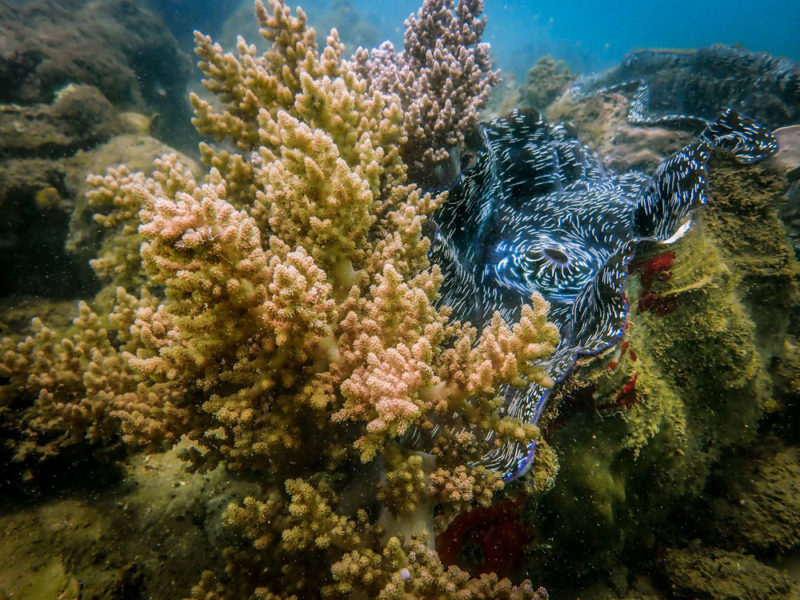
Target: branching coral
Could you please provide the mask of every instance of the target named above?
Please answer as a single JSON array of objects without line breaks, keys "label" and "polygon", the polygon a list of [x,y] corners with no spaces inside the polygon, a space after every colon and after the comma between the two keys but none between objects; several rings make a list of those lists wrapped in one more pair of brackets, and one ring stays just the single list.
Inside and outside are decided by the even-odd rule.
[{"label": "branching coral", "polygon": [[[423,224],[445,197],[426,194],[407,181],[401,150],[409,139],[421,144],[423,132],[410,129],[398,96],[379,93],[343,55],[335,29],[321,51],[301,9],[294,17],[281,0],[256,1],[256,15],[270,49],[261,56],[240,38],[235,56],[198,33],[196,42],[207,89],[218,97],[217,105],[192,96],[197,130],[227,144],[225,150],[205,144],[200,148],[209,172],[201,181],[171,155],[162,158],[149,178],[120,168],[92,180],[91,200],[110,235],[102,256],[92,264],[109,286],[96,300],[98,317],[86,305],[74,327],[80,353],[70,359],[75,342],[44,332],[8,351],[3,368],[16,387],[38,395],[37,411],[63,419],[78,414],[87,424],[71,431],[95,441],[95,428],[152,449],[173,445],[183,435],[194,443],[185,456],[201,470],[223,463],[232,471],[258,471],[265,496],[228,509],[227,524],[243,530],[253,547],[229,551],[228,582],[222,587],[208,574],[197,588],[195,597],[229,597],[233,588],[264,597],[366,594],[370,597],[538,597],[529,583],[517,588],[489,577],[475,580],[456,568],[445,570],[431,549],[432,526],[413,529],[423,536],[414,542],[400,524],[404,514],[419,513],[431,523],[435,503],[452,512],[477,503],[488,504],[501,483],[499,475],[476,465],[492,447],[539,436],[536,427],[498,414],[500,385],[553,384],[540,364],[558,344],[556,328],[546,320],[548,306],[539,296],[523,308],[519,323],[506,324],[498,315],[481,333],[466,323],[451,322],[449,309],[435,307],[442,274],[429,264]],[[479,2],[461,2],[453,15],[447,3],[427,2],[410,25],[414,45],[438,43],[435,60],[459,64],[464,79],[449,79],[456,105],[443,108],[444,137],[424,141],[435,153],[461,138],[491,82],[485,47],[476,43],[483,26]],[[44,355],[55,347],[68,384],[55,386],[66,398],[53,401],[49,385],[37,383],[40,370],[25,363],[28,345]],[[424,96],[438,80],[425,75],[412,93]],[[406,437],[412,432],[425,441],[426,461]],[[424,57],[408,50],[407,60],[421,65]],[[428,119],[429,106],[415,118]]]},{"label": "branching coral", "polygon": [[142,239],[137,234],[139,204],[138,191],[145,184],[146,176],[142,172],[131,173],[125,166],[109,169],[105,176],[90,175],[87,180],[92,187],[87,196],[89,206],[95,210],[94,221],[112,233],[105,236],[97,258],[91,261],[92,268],[99,277],[111,285],[136,289],[144,283],[139,250]]},{"label": "branching coral", "polygon": [[418,12],[407,20],[403,52],[397,54],[389,41],[370,53],[360,48],[354,57],[360,71],[370,82],[372,87],[384,94],[397,96],[405,114],[404,125],[408,139],[403,146],[403,157],[411,168],[415,179],[448,160],[451,149],[464,141],[464,135],[477,125],[479,110],[486,100],[492,86],[499,82],[499,73],[491,70],[488,44],[479,42],[487,21],[482,15],[483,0],[459,0],[457,7],[452,0],[426,0]]},{"label": "branching coral", "polygon": [[5,350],[0,367],[0,375],[14,382],[15,393],[36,400],[37,410],[29,424],[32,433],[38,440],[39,451],[45,453],[54,450],[50,445],[68,444],[85,438],[92,442],[108,442],[117,429],[110,421],[107,409],[109,399],[124,386],[130,370],[117,360],[116,352],[110,344],[108,332],[102,325],[98,316],[84,301],[79,306],[80,313],[64,337],[37,319],[32,322],[33,334],[16,345],[4,341]]}]

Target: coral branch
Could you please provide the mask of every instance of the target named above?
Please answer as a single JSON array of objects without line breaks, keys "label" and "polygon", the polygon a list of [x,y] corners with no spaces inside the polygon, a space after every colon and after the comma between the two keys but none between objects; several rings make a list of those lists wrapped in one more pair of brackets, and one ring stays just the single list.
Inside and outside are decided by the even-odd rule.
[{"label": "coral branch", "polygon": [[408,138],[403,147],[403,157],[412,169],[416,178],[450,158],[449,151],[464,141],[464,135],[478,124],[479,110],[486,100],[492,86],[499,82],[499,73],[491,70],[488,44],[479,42],[486,24],[482,0],[460,0],[457,6],[450,0],[425,0],[418,12],[407,19],[403,52],[397,54],[389,41],[370,53],[360,48],[354,57],[360,71],[370,82],[372,87],[385,95],[398,97],[405,114],[404,126]]}]

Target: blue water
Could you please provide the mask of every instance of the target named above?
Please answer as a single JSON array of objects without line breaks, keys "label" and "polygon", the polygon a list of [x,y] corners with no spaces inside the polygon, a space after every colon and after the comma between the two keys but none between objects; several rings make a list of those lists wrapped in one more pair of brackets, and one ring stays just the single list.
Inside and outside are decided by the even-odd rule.
[{"label": "blue water", "polygon": [[[485,40],[490,42],[500,67],[521,77],[538,57],[548,53],[567,61],[573,70],[592,71],[613,66],[631,49],[650,47],[691,48],[717,43],[740,44],[754,51],[765,51],[800,61],[800,0],[762,0],[758,3],[739,0],[616,0],[603,2],[559,0],[517,1],[485,0],[485,7],[488,23]],[[211,35],[238,3],[222,0],[169,0],[156,3],[166,20],[181,41],[190,42],[190,29],[199,28]],[[401,45],[404,19],[419,8],[422,0],[353,0],[352,4],[377,28],[381,36]],[[308,0],[298,2],[313,17],[331,8],[329,0]]]}]

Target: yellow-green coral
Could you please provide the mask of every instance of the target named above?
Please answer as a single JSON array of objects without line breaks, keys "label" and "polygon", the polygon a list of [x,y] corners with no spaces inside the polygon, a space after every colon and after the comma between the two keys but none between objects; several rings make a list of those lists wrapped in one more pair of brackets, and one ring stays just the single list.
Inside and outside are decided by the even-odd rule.
[{"label": "yellow-green coral", "polygon": [[[97,346],[72,353],[73,342],[62,334],[42,331],[29,342],[40,352],[56,349],[66,384],[53,386],[64,399],[49,398],[50,388],[31,379],[22,343],[4,361],[17,391],[39,392],[38,418],[54,415],[44,426],[59,432],[59,421],[91,408],[84,426],[69,432],[98,443],[117,438],[155,450],[188,438],[193,444],[184,454],[194,468],[206,469],[222,463],[231,471],[257,472],[265,494],[228,509],[225,520],[252,542],[228,551],[227,585],[220,587],[212,575],[203,576],[195,597],[276,597],[345,594],[345,589],[385,597],[425,597],[445,592],[468,597],[536,597],[533,588],[445,569],[431,549],[434,504],[450,512],[488,501],[501,484],[499,476],[474,465],[493,447],[538,436],[536,427],[496,414],[503,402],[499,385],[553,384],[539,362],[548,357],[558,342],[556,327],[546,321],[548,306],[539,296],[523,307],[519,323],[507,324],[498,316],[479,334],[470,324],[451,322],[449,310],[435,306],[441,273],[428,263],[429,242],[422,234],[424,222],[445,196],[426,194],[408,182],[399,151],[404,138],[403,115],[396,98],[372,93],[353,65],[342,58],[343,48],[334,31],[321,51],[301,12],[294,18],[281,0],[271,0],[268,9],[256,1],[256,14],[270,49],[262,56],[240,39],[236,54],[226,54],[207,37],[196,36],[207,89],[219,97],[219,105],[192,96],[199,131],[229,143],[221,150],[206,144],[200,148],[209,173],[199,179],[173,155],[161,158],[149,176],[117,168],[92,179],[91,203],[104,214],[96,219],[111,232],[94,267],[108,285],[74,327],[73,338]],[[423,467],[403,436],[415,429],[427,442],[428,464]],[[423,544],[406,539],[412,530],[402,519],[410,513],[418,514]],[[347,574],[337,566],[357,559],[367,568]],[[91,428],[108,422],[101,439]]]},{"label": "yellow-green coral", "polygon": [[114,233],[105,237],[98,256],[90,262],[100,280],[114,287],[119,286],[135,289],[144,283],[139,249],[142,239],[137,233],[138,219],[138,210],[142,208],[136,191],[147,182],[145,174],[140,172],[131,173],[125,166],[109,169],[105,176],[91,175],[87,178],[87,183],[91,186],[87,196],[88,205],[95,210],[94,220],[104,228]]},{"label": "yellow-green coral", "polygon": [[342,597],[351,597],[354,592],[365,590],[369,597],[384,600],[397,600],[411,598],[433,598],[451,600],[476,600],[486,598],[502,600],[544,600],[548,597],[543,588],[535,589],[527,580],[519,586],[512,586],[508,579],[499,581],[495,574],[486,574],[471,579],[469,574],[455,566],[445,568],[438,559],[437,553],[425,545],[424,541],[415,538],[402,542],[397,538],[391,538],[381,554],[354,552],[348,554],[333,567],[335,583],[331,591]]},{"label": "yellow-green coral", "polygon": [[[435,598],[471,599],[486,598],[532,600],[547,598],[543,589],[536,589],[527,581],[515,587],[506,579],[499,581],[493,573],[475,579],[455,566],[445,567],[424,536],[391,537],[383,544],[376,544],[375,535],[381,532],[370,527],[362,510],[353,520],[336,514],[332,507],[336,499],[328,485],[323,482],[315,486],[299,480],[289,480],[286,486],[291,498],[287,513],[278,507],[281,502],[273,498],[264,502],[246,500],[244,507],[230,507],[226,514],[226,520],[231,527],[243,530],[260,550],[277,544],[286,562],[282,564],[260,564],[251,577],[256,580],[256,597],[284,598],[321,591],[325,598],[351,598],[355,596],[390,599]],[[193,592],[192,598],[227,598],[225,591],[208,572]],[[331,565],[330,580],[325,572],[303,567],[310,562],[328,561]],[[270,584],[278,579],[273,570],[282,570],[286,583],[278,590]],[[234,571],[240,559],[229,551],[229,570]],[[276,529],[276,524],[284,528],[281,536],[264,532]],[[333,555],[339,557],[331,563]]]},{"label": "yellow-green coral", "polygon": [[[37,318],[32,321],[33,334],[16,344],[6,339],[0,364],[0,376],[9,379],[3,394],[26,399],[34,405],[28,421],[28,433],[38,444],[38,451],[45,454],[58,451],[58,446],[73,444],[85,440],[94,443],[110,443],[118,430],[109,411],[109,403],[116,394],[126,390],[130,384],[131,370],[119,357],[100,318],[85,302],[80,302],[78,315],[66,332],[58,332],[49,328]],[[28,450],[36,447],[26,443],[22,448]]]},{"label": "yellow-green coral", "polygon": [[388,448],[384,454],[385,481],[380,484],[377,497],[381,504],[394,513],[399,514],[408,514],[416,510],[419,499],[424,499],[424,494],[427,476],[423,467],[424,457],[417,453],[408,455],[397,446]]}]

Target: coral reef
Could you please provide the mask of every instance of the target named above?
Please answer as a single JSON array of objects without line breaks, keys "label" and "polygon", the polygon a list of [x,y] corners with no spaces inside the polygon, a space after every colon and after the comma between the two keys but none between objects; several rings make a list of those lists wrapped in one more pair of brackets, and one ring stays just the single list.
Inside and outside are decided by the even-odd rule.
[{"label": "coral reef", "polygon": [[[670,247],[642,243],[627,269],[628,320],[620,343],[593,357],[580,356],[572,374],[559,384],[537,428],[500,411],[516,387],[552,385],[542,365],[560,343],[545,302],[536,295],[508,323],[497,315],[474,327],[441,305],[442,272],[429,262],[431,218],[447,199],[414,184],[446,181],[459,171],[461,146],[495,77],[481,42],[480,1],[427,0],[410,20],[403,53],[384,48],[349,59],[335,30],[322,43],[300,10],[294,16],[282,0],[255,3],[265,52],[241,38],[231,53],[198,33],[197,51],[209,96],[192,96],[196,128],[211,141],[201,145],[202,168],[149,137],[151,118],[123,112],[103,96],[100,73],[58,95],[0,110],[0,129],[11,132],[10,120],[25,122],[24,135],[4,135],[0,199],[11,216],[12,248],[91,264],[58,282],[58,293],[85,298],[76,304],[23,298],[3,301],[0,348],[0,487],[3,500],[0,596],[199,598],[463,598],[546,599],[548,593],[522,577],[542,581],[559,597],[604,598],[793,598],[800,590],[797,577],[774,566],[790,566],[800,539],[797,479],[800,349],[797,326],[798,266],[779,218],[778,205],[796,166],[784,153],[769,165],[743,167],[721,154],[709,163],[710,205],[692,214],[695,225]],[[628,124],[629,99],[617,91],[586,99],[563,99],[549,109],[567,111],[613,168],[652,168],[690,134]],[[533,440],[537,446],[533,470],[510,486],[480,463],[492,450]],[[24,223],[58,227],[57,239],[44,246]],[[34,283],[40,258],[14,267]],[[440,95],[441,82],[459,86],[464,94]],[[35,91],[36,69],[17,94]]]},{"label": "coral reef", "polygon": [[[423,224],[445,197],[424,193],[408,180],[402,153],[408,128],[397,96],[378,93],[349,61],[334,29],[321,49],[301,9],[294,17],[281,0],[271,0],[268,7],[256,1],[256,16],[269,48],[262,55],[240,38],[234,55],[197,33],[197,55],[214,103],[192,95],[197,130],[224,143],[200,145],[207,173],[199,178],[173,154],[161,157],[150,175],[117,166],[89,179],[88,205],[102,231],[93,268],[104,287],[90,303],[83,302],[71,326],[58,332],[36,319],[27,339],[2,341],[2,407],[25,417],[16,455],[53,454],[82,443],[105,448],[120,441],[157,452],[185,441],[180,454],[201,473],[224,465],[229,471],[258,475],[262,492],[226,509],[225,524],[242,534],[215,569],[206,573],[192,594],[196,597],[384,597],[543,598],[546,592],[488,575],[475,579],[457,567],[443,565],[433,549],[434,505],[445,515],[492,500],[501,476],[476,464],[489,450],[538,437],[537,427],[501,414],[502,386],[549,385],[540,363],[558,344],[557,330],[547,320],[548,304],[535,295],[512,325],[497,315],[479,331],[468,323],[451,321],[449,309],[435,305],[442,274],[428,263],[429,241],[422,234]],[[461,4],[453,18],[467,28],[452,47],[465,43],[482,58],[486,48],[474,45],[481,26],[478,4]],[[410,23],[411,37],[439,31],[431,25],[441,6],[429,2]],[[410,444],[414,436],[426,439],[424,454]]]},{"label": "coral reef", "polygon": [[175,144],[181,136],[186,136],[189,116],[184,97],[184,89],[190,73],[189,61],[159,18],[131,2],[119,0],[88,4],[79,0],[60,2],[48,0],[22,3],[3,3],[0,7],[0,21],[5,25],[0,43],[0,102],[27,105],[51,103],[59,90],[71,83],[95,86],[113,105],[149,113],[162,113],[164,126],[163,135]]},{"label": "coral reef", "polygon": [[480,107],[486,101],[491,87],[499,81],[499,73],[491,70],[488,45],[480,42],[485,25],[482,0],[460,0],[455,7],[453,0],[425,0],[418,12],[407,19],[403,51],[398,54],[389,42],[370,52],[359,50],[354,57],[362,76],[368,80],[372,88],[387,96],[397,95],[404,114],[404,127],[407,138],[402,147],[403,158],[409,166],[411,179],[418,182],[424,177],[430,178],[433,166],[444,170],[435,176],[446,181],[458,172],[459,164],[446,164],[449,159],[457,159],[458,147],[464,140],[464,135],[477,125]]}]

